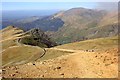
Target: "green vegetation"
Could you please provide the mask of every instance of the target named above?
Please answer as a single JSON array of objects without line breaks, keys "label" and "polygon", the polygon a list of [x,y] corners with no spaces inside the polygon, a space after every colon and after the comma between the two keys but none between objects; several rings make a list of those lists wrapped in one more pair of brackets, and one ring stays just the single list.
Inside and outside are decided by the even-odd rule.
[{"label": "green vegetation", "polygon": [[[114,25],[110,25],[99,27],[93,27],[85,28],[80,30],[80,29],[69,28],[61,31],[59,32],[54,36],[53,35],[54,39],[58,42],[56,43],[63,44],[73,42],[87,40],[88,39],[92,39],[105,37],[109,37],[116,36],[118,33],[118,29],[117,24],[112,24]],[[66,36],[63,36],[64,35]]]},{"label": "green vegetation", "polygon": [[46,47],[48,46],[43,43],[39,42],[40,41],[36,39],[30,36],[31,37],[26,37],[21,39],[20,43],[27,44],[25,45],[30,45],[42,47]]},{"label": "green vegetation", "polygon": [[32,29],[26,33],[30,35],[29,37],[25,37],[21,39],[20,40],[19,42],[23,43],[23,44],[35,46],[44,47],[52,47],[56,45],[56,43],[52,41],[51,40],[42,30],[35,28],[36,29]]}]

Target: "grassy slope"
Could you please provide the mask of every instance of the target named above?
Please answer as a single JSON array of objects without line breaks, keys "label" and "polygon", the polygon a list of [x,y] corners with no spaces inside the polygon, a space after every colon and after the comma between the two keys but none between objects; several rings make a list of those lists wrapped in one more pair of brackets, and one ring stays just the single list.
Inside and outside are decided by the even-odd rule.
[{"label": "grassy slope", "polygon": [[39,58],[41,58],[39,57],[43,54],[43,50],[41,48],[29,46],[15,46],[17,47],[13,47],[9,48],[3,52],[2,57],[3,57],[2,60],[2,64],[3,66],[13,64],[13,63],[16,64],[20,64],[35,60]]},{"label": "grassy slope", "polygon": [[40,57],[44,52],[42,49],[42,48],[39,47],[29,46],[22,45],[17,42],[17,39],[20,38],[27,36],[29,35],[21,35],[25,33],[21,30],[17,28],[11,27],[13,26],[8,26],[8,27],[0,31],[1,32],[0,34],[2,34],[2,40],[0,40],[0,43],[2,43],[2,65],[5,66],[5,65],[18,64],[25,63],[29,61],[33,61]]},{"label": "grassy slope", "polygon": [[115,37],[104,38],[94,39],[89,40],[78,42],[66,44],[59,46],[55,47],[57,48],[70,49],[74,49],[78,50],[76,49],[84,50],[91,49],[100,50],[107,49],[113,47],[118,47],[118,37],[117,36]]}]

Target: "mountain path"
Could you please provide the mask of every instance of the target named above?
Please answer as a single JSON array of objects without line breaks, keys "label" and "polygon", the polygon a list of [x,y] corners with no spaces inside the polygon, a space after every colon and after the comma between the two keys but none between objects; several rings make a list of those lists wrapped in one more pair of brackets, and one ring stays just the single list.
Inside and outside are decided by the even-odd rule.
[{"label": "mountain path", "polygon": [[111,77],[116,74],[116,76],[113,77],[117,77],[117,76],[116,72],[117,74],[117,66],[113,65],[110,65],[109,68],[106,66],[105,67],[105,63],[99,59],[95,58],[96,57],[96,53],[94,52],[90,52],[82,50],[78,50],[66,49],[54,48],[50,48],[50,49],[63,51],[74,52],[74,53],[69,55],[68,60],[70,60],[71,64],[72,62],[76,64],[76,67],[79,73],[80,72],[82,73],[79,75],[83,75],[78,77],[84,77],[82,78],[87,77],[91,78],[96,77],[104,77],[108,78],[106,77]]}]

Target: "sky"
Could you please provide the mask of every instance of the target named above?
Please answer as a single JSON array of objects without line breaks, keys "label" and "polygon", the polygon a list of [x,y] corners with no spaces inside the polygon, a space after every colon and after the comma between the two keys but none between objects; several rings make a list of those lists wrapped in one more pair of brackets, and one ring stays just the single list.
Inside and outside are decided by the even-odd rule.
[{"label": "sky", "polygon": [[3,2],[118,2],[120,0],[0,0]]},{"label": "sky", "polygon": [[2,5],[3,10],[54,10],[52,9],[57,10],[64,10],[72,8],[78,7],[91,8],[89,9],[96,7],[97,5],[97,3],[95,2],[66,2],[68,3],[64,2],[3,2]]}]

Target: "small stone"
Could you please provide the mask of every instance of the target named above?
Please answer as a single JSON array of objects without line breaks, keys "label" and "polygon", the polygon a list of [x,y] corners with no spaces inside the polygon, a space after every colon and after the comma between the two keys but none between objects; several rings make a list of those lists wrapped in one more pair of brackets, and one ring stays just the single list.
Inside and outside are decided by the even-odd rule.
[{"label": "small stone", "polygon": [[94,52],[94,50],[90,50],[93,52]]},{"label": "small stone", "polygon": [[57,69],[61,69],[61,67],[57,67]]},{"label": "small stone", "polygon": [[64,75],[64,73],[60,73],[60,75]]},{"label": "small stone", "polygon": [[41,77],[44,77],[44,75],[41,75]]},{"label": "small stone", "polygon": [[98,66],[100,63],[97,63]]},{"label": "small stone", "polygon": [[2,69],[2,71],[7,71],[4,69]]},{"label": "small stone", "polygon": [[112,65],[114,62],[111,62]]},{"label": "small stone", "polygon": [[40,62],[40,64],[44,64],[44,62]]},{"label": "small stone", "polygon": [[44,73],[47,73],[47,70],[45,70]]},{"label": "small stone", "polygon": [[109,64],[105,64],[105,66],[111,65]]},{"label": "small stone", "polygon": [[11,76],[15,76],[15,74],[11,74]]},{"label": "small stone", "polygon": [[33,65],[35,65],[34,62]]},{"label": "small stone", "polygon": [[16,73],[19,73],[17,70]]},{"label": "small stone", "polygon": [[27,65],[32,65],[32,63],[27,63]]}]

